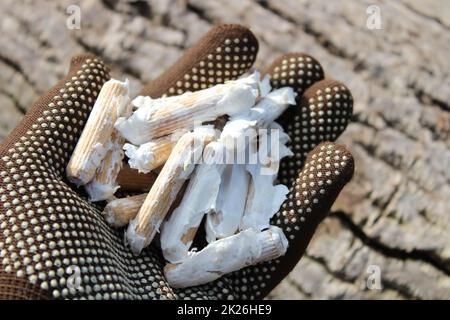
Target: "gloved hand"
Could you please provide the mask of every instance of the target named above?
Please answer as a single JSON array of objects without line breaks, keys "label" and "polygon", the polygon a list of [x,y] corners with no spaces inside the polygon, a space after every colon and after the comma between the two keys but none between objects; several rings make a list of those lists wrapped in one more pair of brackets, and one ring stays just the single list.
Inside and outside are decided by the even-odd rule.
[{"label": "gloved hand", "polygon": [[[291,53],[279,57],[264,72],[271,75],[273,87],[292,86],[298,94],[296,106],[292,106],[278,121],[289,135],[294,156],[284,159],[280,167],[279,181],[290,188],[288,198],[271,222],[282,228],[289,241],[288,251],[283,257],[235,272],[205,285],[184,289],[173,289],[166,283],[163,273],[164,262],[160,249],[152,245],[136,258],[124,244],[122,230],[114,230],[105,223],[100,208],[89,203],[80,190],[66,180],[65,169],[102,84],[109,79],[108,69],[99,58],[88,54],[73,57],[68,75],[36,101],[20,124],[0,146],[0,298],[27,298],[170,299],[181,298],[204,299],[261,299],[283,279],[301,258],[317,226],[326,215],[341,189],[353,175],[353,160],[351,154],[343,147],[327,141],[333,141],[343,132],[352,114],[352,96],[344,85],[334,80],[323,80],[324,72],[316,60],[304,54]],[[235,25],[225,25],[212,29],[165,73],[143,88],[141,94],[155,98],[164,95],[175,95],[208,87],[238,77],[249,70],[255,60],[258,48],[257,40],[247,28]]]}]

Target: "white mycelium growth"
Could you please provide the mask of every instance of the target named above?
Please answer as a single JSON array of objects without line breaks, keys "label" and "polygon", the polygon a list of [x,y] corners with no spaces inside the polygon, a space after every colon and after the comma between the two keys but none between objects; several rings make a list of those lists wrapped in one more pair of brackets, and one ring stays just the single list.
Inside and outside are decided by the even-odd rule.
[{"label": "white mycelium growth", "polygon": [[138,109],[128,118],[119,118],[115,126],[122,136],[135,145],[139,145],[151,141],[152,139],[171,134],[180,129],[193,129],[196,124],[204,122],[213,121],[217,118],[224,115],[233,115],[247,110],[253,106],[258,95],[259,73],[255,72],[250,76],[231,81],[206,89],[194,92],[187,92],[179,96],[167,97],[156,99],[138,97],[132,102]]},{"label": "white mycelium growth", "polygon": [[[166,276],[171,285],[183,287],[199,284],[210,281],[225,273],[236,270],[265,258],[259,253],[252,252],[252,258],[238,255],[230,262],[219,256],[224,252],[241,251],[243,246],[253,246],[258,249],[258,235],[264,229],[270,227],[269,220],[278,210],[285,199],[288,191],[286,186],[273,184],[277,174],[280,159],[292,154],[285,145],[288,139],[281,127],[273,122],[291,104],[295,104],[295,94],[291,88],[283,88],[270,92],[270,86],[267,78],[259,83],[258,103],[251,109],[233,116],[225,125],[218,141],[210,143],[205,149],[208,158],[210,153],[221,154],[216,160],[224,160],[223,155],[230,151],[247,154],[258,151],[249,149],[259,140],[235,142],[252,135],[250,130],[269,129],[254,133],[255,138],[260,134],[260,143],[270,137],[272,130],[276,132],[276,143],[263,150],[267,154],[252,154],[257,160],[256,164],[246,163],[204,163],[197,166],[180,206],[173,213],[169,220],[164,223],[161,236],[161,245],[165,259],[174,264],[166,267]],[[198,254],[188,252],[204,214],[207,214],[206,227],[207,239],[210,244]],[[221,270],[212,277],[207,270]],[[271,147],[279,148],[276,153]],[[235,161],[238,157],[227,158]],[[239,146],[244,146],[242,150],[237,150]],[[268,169],[270,173],[265,173],[263,169]],[[285,239],[284,234],[277,239]],[[248,238],[247,234],[256,235]],[[245,161],[251,158],[244,156]],[[277,255],[284,254],[284,250]]]},{"label": "white mycelium growth", "polygon": [[272,225],[269,229],[262,232],[252,229],[247,229],[235,235],[213,242],[199,252],[191,252],[187,258],[177,263],[166,265],[164,270],[167,280],[172,287],[181,288],[204,284],[217,279],[223,275],[257,263],[277,258],[285,254],[288,246],[288,242],[281,229]]}]

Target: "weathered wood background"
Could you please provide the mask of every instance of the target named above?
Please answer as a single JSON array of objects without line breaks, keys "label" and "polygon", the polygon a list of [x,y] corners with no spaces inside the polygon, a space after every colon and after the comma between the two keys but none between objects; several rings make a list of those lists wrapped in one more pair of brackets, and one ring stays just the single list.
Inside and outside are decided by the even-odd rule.
[{"label": "weathered wood background", "polygon": [[[248,25],[260,40],[260,53],[257,66],[262,66],[281,53],[289,51],[304,51],[318,58],[329,76],[344,81],[352,91],[356,102],[354,121],[340,140],[352,150],[356,160],[356,173],[354,179],[342,193],[331,214],[321,226],[303,259],[289,277],[271,293],[271,298],[296,299],[323,298],[327,299],[388,298],[402,299],[419,298],[450,298],[450,67],[450,6],[447,0],[435,1],[408,0],[396,1],[330,1],[270,0],[168,1],[160,0],[138,1],[28,1],[2,0],[0,6],[0,139],[4,138],[18,122],[34,99],[64,75],[73,54],[86,50],[99,54],[112,66],[115,76],[131,78],[133,90],[137,91],[140,85],[158,75],[215,23],[232,22]],[[66,29],[66,7],[72,4],[80,4],[82,14],[81,30]],[[374,3],[380,7],[382,30],[369,30],[366,25],[367,7]],[[369,290],[365,282],[374,265],[381,273],[382,290]]]}]

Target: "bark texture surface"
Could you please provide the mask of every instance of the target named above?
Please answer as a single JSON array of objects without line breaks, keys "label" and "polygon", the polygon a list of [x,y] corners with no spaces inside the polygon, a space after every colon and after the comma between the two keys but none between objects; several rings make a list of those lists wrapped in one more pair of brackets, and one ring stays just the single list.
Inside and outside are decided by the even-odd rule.
[{"label": "bark texture surface", "polygon": [[[98,1],[88,0],[78,3],[81,9],[81,29],[69,30],[65,24],[70,15],[65,10],[78,1],[42,1],[38,2],[5,0],[0,3],[0,142],[15,127],[34,100],[66,73],[71,56],[82,51],[90,51],[102,57],[111,66],[115,77],[130,79],[133,97],[142,84],[154,78],[170,65],[215,23],[240,23],[250,27],[260,41],[260,51],[256,66],[260,68],[268,64],[279,54],[291,51],[301,51],[312,55],[320,61],[329,77],[341,80],[351,89],[355,102],[354,121],[338,141],[347,145],[355,157],[356,170],[354,178],[341,194],[330,215],[320,227],[305,256],[289,276],[271,293],[270,298],[295,299],[323,298],[328,299],[386,298],[403,299],[450,298],[450,76],[449,71],[450,31],[450,7],[445,0],[360,1],[248,0]],[[371,30],[366,25],[369,15],[366,10],[373,3],[380,9],[382,29]],[[368,289],[367,280],[374,270],[380,272],[382,289]]]}]

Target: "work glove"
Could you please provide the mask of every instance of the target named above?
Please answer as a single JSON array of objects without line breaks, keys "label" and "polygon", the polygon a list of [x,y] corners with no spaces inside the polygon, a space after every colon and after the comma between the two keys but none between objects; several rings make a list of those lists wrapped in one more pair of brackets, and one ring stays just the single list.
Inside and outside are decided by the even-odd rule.
[{"label": "work glove", "polygon": [[[262,299],[291,271],[302,256],[318,224],[324,219],[342,188],[351,179],[354,169],[352,156],[344,147],[333,142],[345,129],[352,115],[352,96],[346,86],[335,80],[324,79],[324,72],[318,61],[304,53],[289,53],[279,57],[261,73],[271,75],[271,85],[275,88],[289,85],[297,92],[296,106],[292,106],[277,120],[291,138],[290,148],[295,155],[282,159],[277,181],[288,186],[290,190],[286,200],[271,222],[282,229],[289,242],[287,253],[280,258],[245,268],[203,285],[181,289],[171,288],[163,274],[165,262],[159,247],[152,244],[136,257],[124,243],[123,230],[112,229],[105,221],[101,213],[102,207],[89,202],[84,192],[66,180],[65,169],[102,86],[110,77],[108,68],[99,57],[84,53],[72,58],[68,75],[36,101],[21,122],[0,147],[0,299],[75,299],[79,298],[98,299]],[[223,25],[214,28],[189,50],[168,70],[143,88],[140,94],[153,97],[170,96],[202,89],[237,78],[251,69],[258,51],[258,43],[254,35],[246,28],[238,25]]]}]

